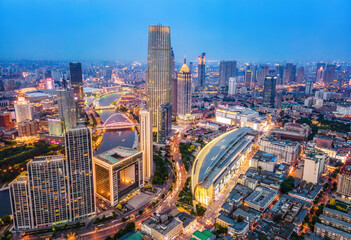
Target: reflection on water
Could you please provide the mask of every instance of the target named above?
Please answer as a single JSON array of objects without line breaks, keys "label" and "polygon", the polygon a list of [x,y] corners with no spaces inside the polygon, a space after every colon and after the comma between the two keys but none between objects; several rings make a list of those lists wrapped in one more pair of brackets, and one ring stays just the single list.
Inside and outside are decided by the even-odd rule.
[{"label": "reflection on water", "polygon": [[125,129],[127,130],[111,130],[105,131],[103,136],[103,140],[99,148],[94,154],[96,155],[102,153],[118,146],[127,147],[132,148],[134,143],[135,137],[135,135],[134,130],[130,129]]}]

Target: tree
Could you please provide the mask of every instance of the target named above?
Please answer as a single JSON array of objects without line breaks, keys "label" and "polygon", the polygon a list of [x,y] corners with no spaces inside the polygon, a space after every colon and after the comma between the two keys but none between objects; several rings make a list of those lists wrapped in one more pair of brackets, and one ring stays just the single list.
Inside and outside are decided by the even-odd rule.
[{"label": "tree", "polygon": [[260,166],[258,166],[257,170],[259,173],[260,175],[262,171],[262,167]]},{"label": "tree", "polygon": [[126,222],[127,220],[127,219],[123,217],[122,220],[122,222]]},{"label": "tree", "polygon": [[4,215],[1,219],[4,224],[6,225],[11,223],[11,217],[8,215]]},{"label": "tree", "polygon": [[280,185],[280,191],[284,194],[285,194],[292,190],[294,186],[294,178],[291,176],[288,177],[288,178],[283,181]]},{"label": "tree", "polygon": [[139,215],[142,215],[143,213],[142,209],[141,211],[140,209],[138,212]]}]

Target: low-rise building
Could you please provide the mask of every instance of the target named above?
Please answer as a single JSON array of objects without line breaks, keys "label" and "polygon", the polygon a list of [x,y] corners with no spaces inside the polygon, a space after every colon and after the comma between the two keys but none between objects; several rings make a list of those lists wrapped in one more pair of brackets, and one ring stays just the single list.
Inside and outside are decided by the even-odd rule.
[{"label": "low-rise building", "polygon": [[141,223],[141,231],[145,234],[156,240],[165,240],[172,239],[181,234],[182,234],[183,230],[183,226],[182,222],[166,214],[162,214],[164,215],[160,215],[152,216],[146,220]]},{"label": "low-rise building", "polygon": [[326,239],[326,238],[336,240],[351,240],[351,234],[338,229],[330,226],[324,225],[320,223],[316,223],[314,227],[314,233],[319,237]]},{"label": "low-rise building", "polygon": [[275,200],[278,195],[278,191],[274,189],[270,189],[265,187],[257,187],[255,191],[248,196],[245,200],[245,203],[250,207],[254,209],[262,212],[268,208],[271,203]]},{"label": "low-rise building", "polygon": [[274,172],[277,158],[275,155],[259,150],[258,150],[251,160],[250,161],[250,167],[253,167],[257,169],[259,167],[261,167],[261,170],[265,170],[267,171]]}]

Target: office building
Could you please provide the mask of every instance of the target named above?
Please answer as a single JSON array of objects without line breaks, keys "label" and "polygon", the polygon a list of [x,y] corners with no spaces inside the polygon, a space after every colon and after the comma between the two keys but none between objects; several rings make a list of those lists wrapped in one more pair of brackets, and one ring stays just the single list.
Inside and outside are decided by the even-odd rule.
[{"label": "office building", "polygon": [[59,118],[63,121],[64,127],[65,130],[69,130],[72,127],[77,125],[77,114],[76,109],[77,111],[76,103],[74,100],[74,90],[70,88],[65,88],[67,89],[61,89],[57,90],[57,98],[58,108]]},{"label": "office building", "polygon": [[284,66],[277,64],[275,67],[275,71],[277,78],[277,84],[279,85],[283,85],[283,80],[284,70]]},{"label": "office building", "polygon": [[163,240],[174,239],[178,236],[183,233],[183,222],[179,220],[178,219],[166,214],[161,214],[163,215],[156,215],[152,216],[141,223],[141,230],[142,232],[150,237],[155,240]]},{"label": "office building", "polygon": [[252,72],[250,70],[246,70],[245,73],[244,77],[245,87],[249,90],[251,90],[253,87],[252,76]]},{"label": "office building", "polygon": [[28,230],[33,228],[32,215],[32,206],[30,198],[30,193],[28,180],[28,176],[20,176],[13,180],[9,185],[10,198],[14,229],[16,231],[21,231]]},{"label": "office building", "polygon": [[8,130],[14,127],[14,123],[12,121],[11,112],[1,112],[0,115],[0,128],[4,128]]},{"label": "office building", "polygon": [[179,72],[177,72],[177,114],[180,115],[184,115],[191,114],[192,94],[191,92],[192,80],[190,71],[184,59],[184,63]]},{"label": "office building", "polygon": [[318,83],[322,83],[324,82],[323,79],[325,69],[326,65],[325,63],[317,63],[316,73],[316,77],[315,82]]},{"label": "office building", "polygon": [[329,84],[329,85],[333,83],[333,82],[336,78],[335,77],[335,72],[336,66],[334,65],[329,64],[326,66],[326,70],[324,71],[323,80],[324,84]]},{"label": "office building", "polygon": [[113,206],[117,205],[121,200],[134,191],[139,189],[144,186],[143,171],[143,153],[135,149],[120,147],[118,147],[93,157],[94,158],[95,178],[95,189],[96,195],[109,203]]},{"label": "office building", "polygon": [[71,87],[73,88],[74,94],[74,100],[76,101],[77,109],[77,115],[79,119],[85,119],[85,108],[84,99],[83,84],[82,71],[82,67],[80,62],[70,62],[69,64],[69,68]]},{"label": "office building", "polygon": [[83,126],[75,126],[66,132],[65,136],[67,169],[67,176],[69,183],[69,198],[71,206],[70,207],[71,220],[76,221],[82,218],[95,214],[95,200],[93,176],[92,144],[91,133],[89,129]]},{"label": "office building", "polygon": [[248,65],[246,69],[246,70],[250,70],[252,73],[252,83],[256,83],[257,81],[257,66],[255,65]]},{"label": "office building", "polygon": [[165,143],[165,141],[171,131],[172,125],[172,108],[170,103],[162,103],[158,108],[158,114],[157,137],[157,142],[160,143]]},{"label": "office building", "polygon": [[203,53],[198,57],[198,85],[200,89],[203,89],[205,86],[205,74],[206,76],[205,69],[205,65],[206,55],[207,54]]},{"label": "office building", "polygon": [[27,120],[32,120],[32,104],[31,104],[23,97],[19,97],[15,104],[14,104],[16,119],[17,124],[18,123]]},{"label": "office building", "polygon": [[287,85],[288,84],[295,83],[296,81],[296,65],[295,65],[291,63],[287,63],[284,68],[283,79],[283,84]]},{"label": "office building", "polygon": [[207,206],[211,204],[228,182],[248,156],[252,149],[253,137],[247,135],[251,128],[245,127],[230,131],[214,139],[205,146],[199,153],[194,161],[191,175],[192,185],[192,191],[193,195],[198,202]]},{"label": "office building", "polygon": [[263,65],[263,67],[262,65],[259,73],[258,82],[259,86],[263,86],[264,82],[265,79],[268,74],[269,76],[269,66],[267,65]]},{"label": "office building", "polygon": [[309,183],[317,184],[321,178],[324,172],[329,161],[329,156],[325,153],[312,146],[307,146],[304,152],[303,157],[304,162],[303,179],[304,180]]},{"label": "office building", "polygon": [[153,170],[154,166],[153,159],[153,141],[152,120],[152,109],[142,109],[140,112],[140,148],[143,153],[143,177],[144,181],[149,181],[154,172]]},{"label": "office building", "polygon": [[264,82],[263,99],[263,103],[265,106],[273,108],[275,104],[276,83],[277,78],[274,76],[267,75]]},{"label": "office building", "polygon": [[222,87],[226,87],[228,86],[229,78],[231,77],[235,77],[236,75],[236,65],[237,65],[236,61],[220,61],[219,72],[219,86]]},{"label": "office building", "polygon": [[18,133],[19,137],[29,137],[34,135],[38,133],[39,128],[39,124],[36,122],[32,120],[26,120],[21,122],[20,121],[17,125],[18,129]]},{"label": "office building", "polygon": [[297,70],[297,83],[303,83],[304,81],[304,67],[299,67]]},{"label": "office building", "polygon": [[64,132],[63,125],[63,123],[61,119],[48,119],[48,123],[49,133],[50,136],[63,136]]},{"label": "office building", "polygon": [[313,86],[314,83],[313,80],[309,79],[306,81],[305,88],[305,93],[308,97],[309,96],[312,94]]},{"label": "office building", "polygon": [[283,92],[284,91],[280,90],[276,92],[276,103],[275,108],[277,109],[281,109],[283,98]]},{"label": "office building", "polygon": [[172,104],[172,93],[171,89],[172,81],[172,58],[171,47],[170,26],[154,25],[149,27],[148,46],[148,55],[147,78],[147,107],[153,110],[153,126],[158,132],[158,109],[161,104],[167,103]]},{"label": "office building", "polygon": [[277,162],[280,163],[284,163],[291,164],[295,162],[297,160],[301,150],[300,143],[298,142],[282,140],[269,136],[271,137],[264,137],[259,140],[259,149],[266,152],[277,156]]},{"label": "office building", "polygon": [[236,77],[232,77],[230,78],[229,79],[228,94],[228,95],[233,96],[236,94],[237,94],[237,79]]},{"label": "office building", "polygon": [[349,161],[345,163],[340,172],[338,175],[338,180],[337,193],[343,195],[350,197],[351,195],[351,162]]}]

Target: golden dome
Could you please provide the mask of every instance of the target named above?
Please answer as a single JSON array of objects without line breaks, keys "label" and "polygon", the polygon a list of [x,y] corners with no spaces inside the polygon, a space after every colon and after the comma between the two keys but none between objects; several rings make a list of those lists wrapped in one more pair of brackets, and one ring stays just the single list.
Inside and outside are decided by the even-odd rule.
[{"label": "golden dome", "polygon": [[184,63],[181,68],[180,71],[181,72],[185,73],[189,73],[190,71],[187,65]]}]

